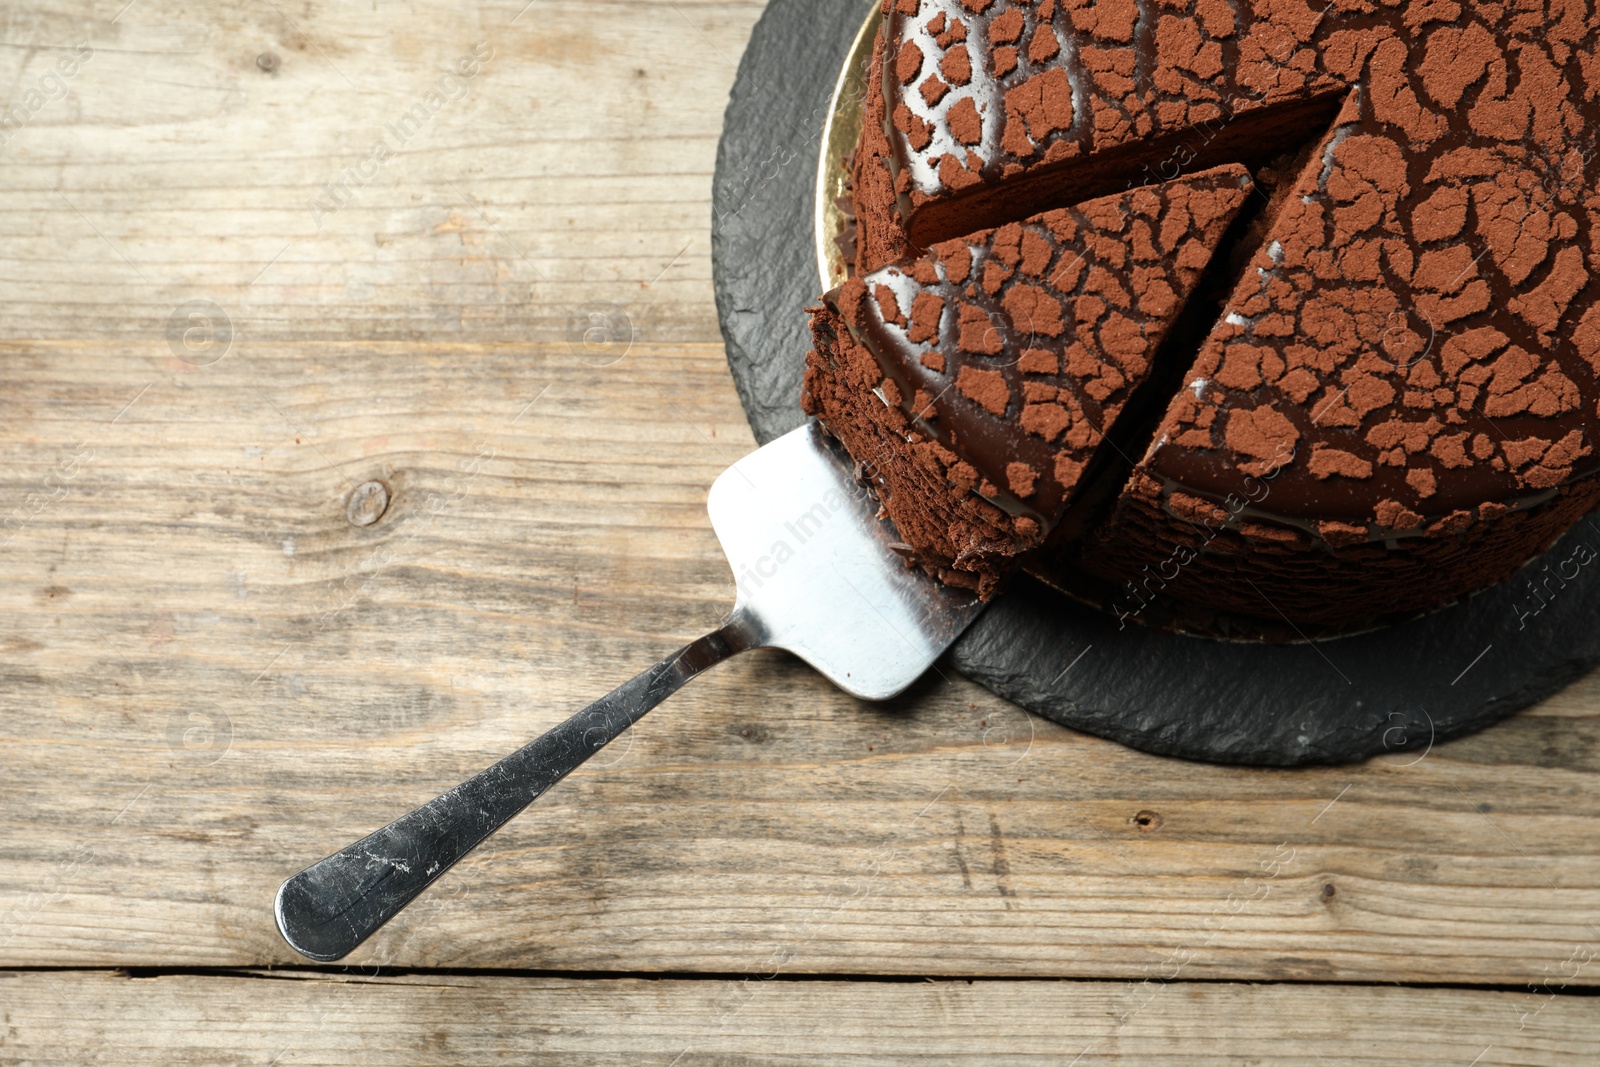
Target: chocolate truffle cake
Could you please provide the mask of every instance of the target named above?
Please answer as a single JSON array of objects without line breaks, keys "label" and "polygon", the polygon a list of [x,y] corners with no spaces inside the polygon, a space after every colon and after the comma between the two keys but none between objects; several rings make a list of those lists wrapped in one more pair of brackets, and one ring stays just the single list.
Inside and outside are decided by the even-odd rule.
[{"label": "chocolate truffle cake", "polygon": [[[1249,635],[1260,618],[1308,636],[1359,628],[1433,608],[1508,577],[1600,501],[1595,435],[1600,414],[1600,267],[1593,236],[1600,219],[1600,17],[1583,4],[1372,0],[885,0],[853,175],[858,275],[817,312],[805,402],[874,475],[912,556],[942,577],[992,593],[1015,556],[1046,578],[1132,619]],[[1044,335],[1017,317],[1079,322],[1082,303],[1122,292],[1139,325],[1108,343],[1105,329]],[[1050,272],[1073,240],[1099,273],[1094,290],[1039,283],[1018,234],[1050,238]],[[1095,220],[1115,204],[1153,236],[1146,245]],[[1245,172],[1256,180],[1246,204],[1215,199]],[[1204,192],[1211,214],[1174,209]],[[1074,216],[1072,238],[1048,221]]]},{"label": "chocolate truffle cake", "polygon": [[1009,569],[1011,558],[1041,545],[1072,499],[1102,442],[1152,373],[1152,353],[1159,347],[1251,186],[1244,167],[1232,166],[1034,216],[936,245],[916,259],[853,279],[829,297],[813,319],[818,350],[807,371],[803,402],[880,481],[882,504],[917,557],[944,580],[989,595]]}]

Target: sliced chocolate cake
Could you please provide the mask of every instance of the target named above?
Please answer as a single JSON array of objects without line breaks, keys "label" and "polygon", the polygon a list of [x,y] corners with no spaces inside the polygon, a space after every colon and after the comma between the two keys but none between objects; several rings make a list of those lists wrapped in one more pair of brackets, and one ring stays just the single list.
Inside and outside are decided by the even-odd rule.
[{"label": "sliced chocolate cake", "polygon": [[1231,166],[1046,213],[935,245],[920,257],[851,280],[814,312],[815,351],[807,369],[802,404],[836,434],[874,482],[911,558],[947,581],[990,595],[1017,556],[1039,545],[1060,519],[1106,436],[1152,371],[1152,358],[1252,185],[1244,167]]},{"label": "sliced chocolate cake", "polygon": [[[1160,404],[1122,419],[1126,482],[1110,501],[1057,482],[1071,518],[1044,516],[1075,535],[1030,558],[1031,568],[1131,619],[1247,634],[1254,616],[1311,636],[1363,627],[1437,606],[1509,576],[1600,501],[1600,308],[1596,230],[1600,220],[1600,17],[1585,4],[1238,0],[886,0],[854,175],[860,281],[831,299],[838,311],[817,318],[820,353],[851,323],[851,345],[874,343],[856,315],[879,271],[912,273],[946,242],[1137,186],[1177,187],[1198,168],[1242,163],[1264,191],[1201,278],[1173,291],[1202,291],[1178,336],[1148,333],[1140,356],[1171,389]],[[999,456],[951,429],[938,436],[908,421],[905,431],[950,454],[908,493],[889,514],[996,515],[965,548],[902,531],[915,550],[994,589],[1007,558],[1032,546],[1017,519],[1040,523],[1040,507],[1006,497],[1006,462],[1041,475],[1036,451]],[[841,399],[821,404],[813,386],[811,407],[854,450]],[[1017,394],[991,418],[1033,449]],[[1097,433],[1071,459],[1082,467],[1115,464]],[[999,349],[981,358],[1020,363],[1027,346],[999,330]],[[1067,365],[1049,387],[1076,399],[1087,384]],[[884,411],[919,412],[915,400],[873,383],[891,403]],[[1136,302],[1152,273],[1115,276]],[[953,361],[957,351],[943,331],[926,348]],[[894,387],[925,385],[884,365]]]}]

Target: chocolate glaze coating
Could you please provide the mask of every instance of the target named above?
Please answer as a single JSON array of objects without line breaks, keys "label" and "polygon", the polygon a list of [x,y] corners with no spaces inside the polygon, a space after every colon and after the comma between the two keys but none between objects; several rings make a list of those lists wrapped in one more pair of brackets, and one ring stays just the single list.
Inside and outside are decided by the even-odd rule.
[{"label": "chocolate glaze coating", "polygon": [[[858,199],[891,185],[896,200],[862,207],[861,261],[1057,203],[1232,158],[1255,163],[1263,148],[1315,147],[1276,203],[1250,259],[1212,324],[1099,541],[1135,543],[1150,529],[1152,505],[1177,531],[1187,499],[1224,505],[1270,474],[1270,499],[1229,520],[1265,556],[1299,538],[1307,580],[1327,580],[1330,551],[1368,542],[1394,553],[1453,559],[1467,527],[1544,507],[1600,469],[1593,442],[1600,427],[1600,266],[1593,241],[1600,209],[1600,61],[1594,44],[1600,19],[1583,5],[1246,0],[1076,2],[1072,0],[888,0],[881,62],[883,127],[864,136],[857,174],[889,178],[859,186]],[[1441,599],[1483,584],[1549,542],[1542,523],[1515,523],[1525,536],[1496,539],[1500,564],[1466,581],[1441,582]],[[1093,571],[1125,584],[1155,559],[1098,553]],[[1364,562],[1365,578],[1381,585],[1382,563]]]},{"label": "chocolate glaze coating", "polygon": [[[1592,521],[1580,524],[1525,573],[1462,604],[1401,625],[1316,646],[1270,646],[1193,639],[1131,624],[1119,633],[1114,616],[1081,607],[1028,579],[1017,580],[956,644],[950,665],[997,693],[1066,726],[1150,751],[1190,759],[1279,765],[1353,761],[1386,751],[1413,760],[1427,744],[1475,731],[1546,698],[1600,663],[1600,633],[1592,625],[1600,573],[1593,565],[1596,530]],[[772,0],[751,38],[731,100],[717,167],[713,264],[730,364],[758,440],[771,440],[805,418],[798,405],[807,346],[784,343],[795,317],[813,297],[811,223],[816,200],[809,157],[751,190],[752,165],[793,144],[790,131],[814,120],[817,99],[826,100],[859,24],[860,6],[852,0]],[[1189,303],[1185,316],[1211,301],[1203,293]],[[1351,679],[1348,686],[1330,669],[1330,660]]]},{"label": "chocolate glaze coating", "polygon": [[[935,246],[915,260],[850,280],[813,313],[816,349],[809,358],[803,406],[826,423],[881,482],[886,506],[914,555],[937,573],[967,571],[980,576],[980,592],[991,593],[1009,557],[1037,546],[1058,522],[1100,446],[1152,369],[1151,360],[1252,186],[1244,167],[1230,166],[1039,215]],[[964,519],[983,528],[982,535],[953,535],[905,495],[925,492],[931,479],[934,497],[956,504],[971,496]],[[919,468],[916,486],[897,484],[908,465]]]}]

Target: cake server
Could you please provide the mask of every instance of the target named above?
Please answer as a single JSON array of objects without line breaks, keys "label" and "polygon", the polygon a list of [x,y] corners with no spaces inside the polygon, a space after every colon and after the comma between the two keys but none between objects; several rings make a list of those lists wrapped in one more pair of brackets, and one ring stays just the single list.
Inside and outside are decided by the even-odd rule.
[{"label": "cake server", "polygon": [[280,888],[274,905],[278,927],[291,947],[313,961],[334,961],[349,953],[487,837],[693,677],[741,651],[775,647],[795,653],[846,692],[865,700],[887,700],[918,679],[982,611],[982,602],[908,567],[895,551],[896,535],[869,492],[854,479],[852,460],[813,421],[746,456],[713,482],[707,504],[711,521],[735,575],[737,596],[726,623],[649,668],[513,754],[414,811],[291,877]]}]

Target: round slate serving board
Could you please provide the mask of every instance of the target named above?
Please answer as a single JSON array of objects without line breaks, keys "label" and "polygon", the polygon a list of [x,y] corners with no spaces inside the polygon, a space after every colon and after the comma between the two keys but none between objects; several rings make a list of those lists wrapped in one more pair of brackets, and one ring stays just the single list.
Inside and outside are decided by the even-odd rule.
[{"label": "round slate serving board", "polygon": [[[1387,752],[1419,759],[1434,742],[1482,728],[1561,689],[1600,663],[1600,635],[1595,606],[1600,597],[1600,522],[1591,516],[1515,580],[1427,617],[1362,635],[1296,646],[1236,644],[1127,627],[1030,579],[1021,579],[985,613],[951,652],[954,667],[996,693],[1059,723],[1155,753],[1227,763],[1285,765],[1352,761]],[[757,439],[768,442],[804,421],[798,402],[809,333],[805,309],[820,295],[813,231],[814,186],[821,135],[834,84],[869,5],[863,0],[771,0],[744,54],[726,114],[713,189],[714,291],[733,376]]]}]

